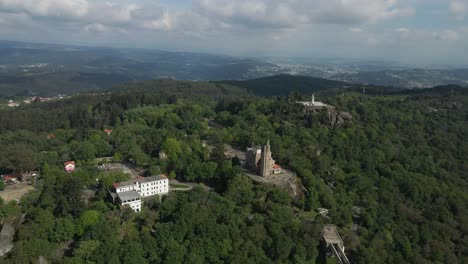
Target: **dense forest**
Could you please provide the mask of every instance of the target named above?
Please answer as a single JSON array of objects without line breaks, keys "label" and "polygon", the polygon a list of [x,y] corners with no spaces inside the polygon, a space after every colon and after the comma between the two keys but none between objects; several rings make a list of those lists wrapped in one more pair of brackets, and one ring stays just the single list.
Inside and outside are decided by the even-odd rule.
[{"label": "dense forest", "polygon": [[[357,263],[468,263],[468,205],[467,179],[468,133],[466,88],[454,92],[396,93],[389,95],[363,95],[352,90],[320,99],[337,109],[306,112],[295,100],[305,100],[298,94],[266,98],[250,96],[245,91],[216,84],[182,82],[175,93],[149,82],[135,90],[136,83],[107,94],[82,95],[51,103],[36,103],[16,109],[0,110],[0,142],[3,152],[0,158],[0,174],[40,170],[37,188],[18,202],[0,203],[0,217],[4,221],[25,213],[24,222],[17,227],[14,248],[0,263],[36,263],[40,255],[54,263],[327,263],[320,242],[322,228],[327,222],[338,226],[351,261]],[[133,164],[146,176],[162,173],[180,181],[201,183],[190,192],[172,192],[163,198],[146,200],[141,213],[119,209],[107,199],[106,190],[115,182],[129,177],[122,173],[97,171],[96,158],[111,157],[116,161]],[[236,158],[230,159],[224,155],[224,143],[239,149],[263,142],[270,137],[274,159],[284,167],[295,172],[304,188],[304,194],[297,199],[275,186],[255,183],[244,175]],[[348,112],[353,118],[339,127],[330,125],[331,111]],[[76,160],[80,170],[72,173],[63,172],[63,161]],[[329,208],[329,218],[315,213],[318,208]],[[167,159],[158,159],[161,151],[167,154]],[[106,128],[114,129],[110,136],[103,132]],[[83,199],[85,193],[92,193],[92,199]],[[212,145],[212,150],[203,144],[203,140]]]},{"label": "dense forest", "polygon": [[263,96],[287,96],[292,91],[294,91],[303,94],[310,94],[316,92],[330,90],[340,88],[346,86],[356,86],[351,84],[343,82],[307,76],[299,76],[283,74],[278,75],[249,80],[244,80],[240,81],[234,80],[219,81],[218,83],[222,83],[244,88],[248,91],[256,95]]}]

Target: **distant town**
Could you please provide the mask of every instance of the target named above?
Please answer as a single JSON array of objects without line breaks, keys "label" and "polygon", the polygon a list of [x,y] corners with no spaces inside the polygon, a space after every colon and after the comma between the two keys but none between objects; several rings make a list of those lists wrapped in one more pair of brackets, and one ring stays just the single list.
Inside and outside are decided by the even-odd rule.
[{"label": "distant town", "polygon": [[7,106],[11,108],[18,107],[22,105],[26,105],[39,102],[40,103],[54,101],[62,100],[68,98],[70,98],[70,96],[64,95],[56,95],[58,96],[50,97],[44,97],[36,96],[30,97],[26,99],[20,100],[11,100],[13,99],[8,100],[7,105]]}]

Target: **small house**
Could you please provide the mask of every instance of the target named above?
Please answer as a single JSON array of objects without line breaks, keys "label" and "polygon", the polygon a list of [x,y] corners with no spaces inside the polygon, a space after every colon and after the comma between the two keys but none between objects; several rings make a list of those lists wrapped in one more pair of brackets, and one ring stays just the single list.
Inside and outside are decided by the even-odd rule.
[{"label": "small house", "polygon": [[274,164],[273,167],[273,173],[274,175],[281,174],[282,170],[281,166],[277,164]]},{"label": "small house", "polygon": [[75,161],[68,161],[64,163],[64,168],[66,172],[73,172],[75,170],[76,166]]},{"label": "small house", "polygon": [[4,183],[9,184],[13,184],[19,182],[20,178],[19,176],[11,175],[6,175],[4,176],[3,177]]}]

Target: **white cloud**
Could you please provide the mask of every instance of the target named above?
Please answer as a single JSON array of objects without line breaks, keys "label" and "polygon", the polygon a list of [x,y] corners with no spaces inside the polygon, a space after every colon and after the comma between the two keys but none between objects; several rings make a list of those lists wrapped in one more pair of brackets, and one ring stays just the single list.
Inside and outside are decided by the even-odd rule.
[{"label": "white cloud", "polygon": [[89,5],[87,0],[0,0],[0,11],[7,11],[12,12],[27,13],[33,16],[68,17],[80,17],[85,16],[88,12]]},{"label": "white cloud", "polygon": [[465,17],[468,11],[468,1],[464,0],[459,0],[455,1],[452,1],[449,6],[449,8],[451,12],[455,17],[458,20],[464,20]]},{"label": "white cloud", "polygon": [[160,17],[156,19],[143,22],[143,26],[146,28],[150,29],[159,30],[169,31],[170,30],[174,27],[174,23],[173,19],[169,13],[168,12],[164,12],[164,14]]},{"label": "white cloud", "polygon": [[359,33],[363,32],[363,29],[362,28],[352,27],[348,29],[350,30],[349,31],[357,33]]},{"label": "white cloud", "polygon": [[368,36],[367,42],[369,45],[374,46],[378,44],[379,42],[377,38],[372,36],[370,36],[369,38]]},{"label": "white cloud", "polygon": [[332,24],[346,24],[353,25],[369,23],[375,23],[382,20],[403,16],[411,16],[415,14],[414,8],[402,8],[398,7],[398,2],[394,0],[318,0],[314,1],[306,0],[238,0],[234,1],[228,0],[195,0],[196,10],[202,14],[229,23],[243,23],[247,26],[265,26],[288,27],[295,27],[299,24],[313,24],[317,23]]},{"label": "white cloud", "polygon": [[239,24],[246,25],[250,27],[289,27],[297,23],[306,22],[307,18],[303,15],[293,10],[286,0],[284,3],[272,4],[273,1],[257,1],[239,0],[235,1],[221,0],[195,0],[196,11],[202,15],[224,23],[234,25]]},{"label": "white cloud", "polygon": [[406,28],[398,28],[396,29],[395,30],[395,31],[398,35],[400,38],[405,39],[409,38],[411,36],[412,32],[410,29]]},{"label": "white cloud", "polygon": [[109,27],[106,26],[102,24],[97,23],[93,23],[93,24],[86,25],[83,29],[87,32],[91,32],[100,33],[105,32],[109,30]]},{"label": "white cloud", "polygon": [[[117,6],[116,10],[113,11],[113,18],[117,20],[130,21],[132,20],[135,12],[139,10],[141,10],[141,8],[139,5],[135,4],[127,4],[129,5],[121,6]],[[116,6],[108,3],[106,3],[110,8],[114,7]]]},{"label": "white cloud", "polygon": [[411,31],[407,28],[398,28],[394,30],[396,31],[394,32],[400,33],[404,33],[402,34],[408,33]]},{"label": "white cloud", "polygon": [[272,39],[276,41],[282,40],[280,39],[282,38],[278,35],[274,35],[273,37],[272,35]]},{"label": "white cloud", "polygon": [[229,31],[234,32],[255,33],[259,30],[266,30],[272,32],[278,30],[294,30],[305,25],[324,24],[344,24],[352,26],[350,30],[354,32],[363,32],[357,25],[373,23],[400,16],[409,16],[414,14],[414,9],[401,7],[396,0],[250,0],[193,0],[193,7],[174,9],[166,8],[150,2],[135,0],[129,3],[121,1],[115,2],[107,2],[100,0],[0,0],[0,11],[15,14],[28,14],[33,18],[40,17],[42,21],[59,19],[66,22],[72,22],[88,32],[102,32],[114,28],[116,32],[123,29],[128,30],[142,29],[169,32],[177,32],[186,35],[199,36]]},{"label": "white cloud", "polygon": [[18,26],[19,25],[23,25],[31,23],[31,18],[28,16],[24,14],[8,13],[0,12],[0,24],[10,25],[14,25]]},{"label": "white cloud", "polygon": [[460,36],[458,32],[451,30],[446,30],[442,32],[438,32],[434,33],[434,36],[438,39],[448,41],[456,41],[460,39]]},{"label": "white cloud", "polygon": [[[434,50],[463,51],[462,47],[468,39],[468,27],[457,21],[441,20],[439,25],[443,30],[434,30],[418,28],[419,22],[425,19],[437,19],[429,12],[418,14],[417,23],[407,19],[398,22],[405,24],[399,28],[390,27],[394,23],[382,23],[388,20],[416,15],[415,9],[427,4],[445,1],[444,14],[438,14],[437,18],[446,17],[449,13],[459,20],[466,19],[468,15],[468,0],[410,0],[406,1],[388,0],[190,0],[185,0],[186,5],[163,5],[170,1],[129,0],[0,0],[0,31],[5,38],[19,36],[25,39],[48,41],[44,36],[56,35],[55,40],[62,41],[68,32],[76,32],[68,42],[83,41],[105,45],[110,45],[153,47],[227,53],[242,55],[255,55],[259,52],[275,54],[279,52],[300,55],[321,54],[325,51],[338,56],[362,52],[364,57],[373,52],[379,56],[388,56],[387,51],[393,51],[392,56],[400,56],[399,52],[409,55],[413,52],[418,55],[427,50],[427,54]],[[422,48],[421,43],[430,48]]]}]

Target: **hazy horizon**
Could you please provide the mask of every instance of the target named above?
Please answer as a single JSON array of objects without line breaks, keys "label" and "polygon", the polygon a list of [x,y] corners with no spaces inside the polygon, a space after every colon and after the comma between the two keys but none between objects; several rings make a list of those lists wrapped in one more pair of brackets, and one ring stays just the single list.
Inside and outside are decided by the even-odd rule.
[{"label": "hazy horizon", "polygon": [[406,1],[388,0],[354,0],[340,1],[336,0],[296,1],[259,0],[249,1],[206,0],[158,1],[140,0],[128,1],[50,0],[22,1],[0,0],[0,30],[3,39],[18,41],[124,48],[138,48],[205,53],[254,58],[326,58],[350,60],[377,60],[424,66],[437,65],[466,66],[468,55],[465,50],[468,45],[468,0],[410,0]]}]

